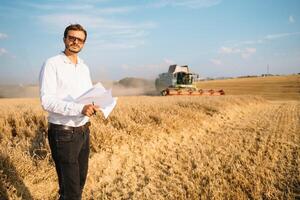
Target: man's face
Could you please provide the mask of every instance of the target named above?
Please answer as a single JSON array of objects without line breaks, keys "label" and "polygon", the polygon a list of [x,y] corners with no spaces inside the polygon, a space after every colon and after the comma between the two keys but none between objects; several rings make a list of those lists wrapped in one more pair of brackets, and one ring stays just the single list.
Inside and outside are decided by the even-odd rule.
[{"label": "man's face", "polygon": [[68,34],[66,38],[64,38],[65,48],[69,51],[73,53],[79,53],[83,47],[84,45],[85,39],[85,35],[83,31],[79,31],[71,30],[67,32],[69,33]]}]

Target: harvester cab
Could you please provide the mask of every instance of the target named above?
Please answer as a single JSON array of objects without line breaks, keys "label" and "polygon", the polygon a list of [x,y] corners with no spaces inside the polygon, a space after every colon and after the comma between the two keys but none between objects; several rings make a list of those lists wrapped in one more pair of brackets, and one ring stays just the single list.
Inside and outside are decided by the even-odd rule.
[{"label": "harvester cab", "polygon": [[189,68],[187,65],[182,66],[174,65],[170,65],[169,68],[168,72],[166,73],[159,74],[159,77],[155,80],[155,84],[157,91],[159,91],[163,96],[170,95],[223,95],[225,94],[223,90],[216,91],[212,90],[208,90],[206,91],[201,89],[197,89],[195,82],[199,79],[199,75],[194,73],[190,73]]}]

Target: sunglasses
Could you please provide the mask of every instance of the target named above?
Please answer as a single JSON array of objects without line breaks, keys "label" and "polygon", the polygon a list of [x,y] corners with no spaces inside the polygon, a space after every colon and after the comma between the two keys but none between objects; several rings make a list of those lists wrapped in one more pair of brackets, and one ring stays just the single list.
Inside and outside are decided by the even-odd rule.
[{"label": "sunglasses", "polygon": [[77,39],[79,41],[77,42],[82,44],[86,41],[83,39],[72,36],[67,36],[67,39],[72,42],[74,43]]}]

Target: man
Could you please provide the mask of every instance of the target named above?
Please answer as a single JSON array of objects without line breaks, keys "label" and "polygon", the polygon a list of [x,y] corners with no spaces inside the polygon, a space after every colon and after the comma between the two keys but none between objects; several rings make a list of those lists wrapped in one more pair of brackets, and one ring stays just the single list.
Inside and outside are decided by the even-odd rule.
[{"label": "man", "polygon": [[65,50],[58,55],[50,58],[43,64],[40,74],[40,98],[43,109],[49,113],[48,118],[49,123],[48,132],[48,138],[53,160],[54,160],[59,183],[59,191],[60,199],[70,199],[74,200],[81,199],[82,192],[85,182],[88,168],[89,148],[89,119],[95,112],[99,110],[99,107],[92,104],[86,105],[75,103],[73,100],[92,87],[89,69],[85,64],[77,55],[82,49],[87,38],[87,32],[80,24],[74,24],[67,27],[64,32],[64,36],[63,40],[65,45]]}]

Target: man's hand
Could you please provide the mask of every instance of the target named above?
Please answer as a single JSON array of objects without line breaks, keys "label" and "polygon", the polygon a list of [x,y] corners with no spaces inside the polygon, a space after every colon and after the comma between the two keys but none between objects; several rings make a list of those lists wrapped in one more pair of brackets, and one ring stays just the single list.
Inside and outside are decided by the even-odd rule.
[{"label": "man's hand", "polygon": [[81,111],[82,114],[87,116],[90,117],[94,114],[96,114],[97,111],[99,111],[99,106],[90,104],[86,105],[83,107],[82,113]]}]

